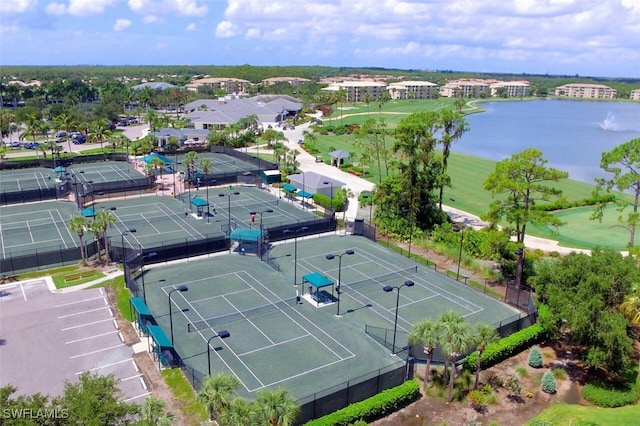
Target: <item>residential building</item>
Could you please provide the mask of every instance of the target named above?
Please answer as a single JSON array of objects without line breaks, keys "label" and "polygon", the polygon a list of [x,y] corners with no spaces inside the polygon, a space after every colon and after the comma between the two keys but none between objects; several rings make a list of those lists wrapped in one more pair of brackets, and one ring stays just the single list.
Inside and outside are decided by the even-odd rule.
[{"label": "residential building", "polygon": [[375,101],[387,93],[387,87],[385,83],[370,81],[345,81],[341,82],[333,83],[327,87],[322,89],[323,91],[336,92],[342,89],[346,92],[346,102],[365,102],[365,94],[369,93],[370,101]]},{"label": "residential building", "polygon": [[575,83],[571,84],[567,84],[560,86],[555,89],[555,96],[562,97],[597,99],[615,99],[617,95],[617,91],[607,86],[598,84]]},{"label": "residential building", "polygon": [[145,83],[139,84],[131,87],[132,90],[140,90],[144,88],[149,88],[153,90],[162,91],[167,89],[171,89],[179,87],[177,86],[169,83],[163,82],[147,82]]},{"label": "residential building", "polygon": [[630,98],[632,100],[640,101],[640,89],[636,89],[631,91]]},{"label": "residential building", "polygon": [[208,130],[200,129],[182,128],[184,129],[163,128],[154,132],[158,148],[164,148],[172,137],[178,142],[180,147],[187,146],[202,146],[206,145],[209,132]]},{"label": "residential building", "polygon": [[262,84],[266,86],[272,85],[279,82],[283,82],[288,83],[293,86],[299,86],[311,82],[312,80],[306,78],[294,77],[273,77],[262,80]]},{"label": "residential building", "polygon": [[490,85],[500,82],[496,80],[463,79],[450,81],[440,88],[440,95],[446,97],[461,97],[465,98],[488,97],[491,93]]},{"label": "residential building", "polygon": [[250,81],[236,78],[228,78],[224,77],[222,78],[204,78],[192,81],[185,86],[188,90],[197,91],[199,87],[206,86],[211,88],[215,92],[223,90],[228,94],[239,94],[248,92],[248,87],[252,84]]},{"label": "residential building", "polygon": [[434,83],[426,81],[402,81],[390,84],[387,87],[392,99],[431,99],[439,97],[438,85]]},{"label": "residential building", "polygon": [[530,83],[527,81],[509,81],[505,82],[500,82],[494,83],[490,85],[491,97],[498,96],[499,89],[503,88],[506,89],[506,96],[511,97],[524,97],[530,95]]}]

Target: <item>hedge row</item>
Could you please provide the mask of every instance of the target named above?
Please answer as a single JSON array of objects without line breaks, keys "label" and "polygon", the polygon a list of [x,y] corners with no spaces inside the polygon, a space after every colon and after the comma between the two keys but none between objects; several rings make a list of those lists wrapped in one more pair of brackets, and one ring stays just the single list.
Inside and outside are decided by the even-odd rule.
[{"label": "hedge row", "polygon": [[[537,323],[499,340],[498,342],[488,345],[483,352],[481,362],[481,368],[485,369],[505,360],[519,353],[544,339],[545,335],[545,331],[540,324]],[[475,371],[477,364],[477,351],[467,356],[463,364],[464,368],[470,371]]]},{"label": "hedge row", "polygon": [[359,420],[362,420],[368,423],[384,417],[393,413],[415,401],[420,398],[420,386],[418,382],[414,380],[410,380],[396,387],[384,391],[363,401],[352,404],[342,409],[322,417],[306,423],[305,426],[346,426]]},{"label": "hedge row", "polygon": [[541,204],[532,206],[532,209],[544,211],[556,211],[579,207],[599,205],[600,204],[613,202],[616,200],[616,196],[612,194],[605,194],[601,195],[595,196],[580,200],[576,200],[571,202],[565,199],[561,199],[549,204]]},{"label": "hedge row", "polygon": [[588,383],[583,387],[581,394],[583,398],[595,405],[608,408],[614,408],[629,405],[637,404],[640,397],[640,376],[638,376],[634,384],[626,383],[617,386],[611,383],[600,382]]}]

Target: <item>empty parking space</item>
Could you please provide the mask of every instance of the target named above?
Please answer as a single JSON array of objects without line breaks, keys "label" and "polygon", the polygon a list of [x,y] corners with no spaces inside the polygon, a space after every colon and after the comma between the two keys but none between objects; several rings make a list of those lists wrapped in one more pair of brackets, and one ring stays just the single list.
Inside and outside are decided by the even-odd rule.
[{"label": "empty parking space", "polygon": [[62,394],[65,380],[74,382],[80,374],[86,371],[103,375],[114,374],[120,381],[120,388],[128,401],[142,402],[149,393],[145,380],[134,361],[132,349],[125,343],[103,289],[93,289],[63,293],[51,292],[48,287],[46,281],[42,279],[2,287],[0,295],[0,338],[2,342],[2,353],[0,357],[1,385],[10,383],[18,387],[18,392],[22,394],[40,393],[54,395]]}]

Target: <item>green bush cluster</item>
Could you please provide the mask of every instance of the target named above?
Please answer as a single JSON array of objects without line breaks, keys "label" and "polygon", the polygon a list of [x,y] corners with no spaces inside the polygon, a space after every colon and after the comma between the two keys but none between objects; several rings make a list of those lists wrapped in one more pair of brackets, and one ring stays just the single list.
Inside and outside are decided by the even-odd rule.
[{"label": "green bush cluster", "polygon": [[546,393],[553,394],[556,392],[556,381],[552,372],[551,371],[547,371],[542,377],[541,386],[542,391]]},{"label": "green bush cluster", "polygon": [[581,393],[582,397],[591,403],[601,407],[612,408],[636,404],[640,398],[640,377],[637,377],[635,383],[616,384],[605,382],[601,382],[587,383],[583,388]]},{"label": "green bush cluster", "polygon": [[333,211],[340,212],[344,210],[345,206],[344,200],[338,197],[334,197],[332,201],[331,197],[330,197],[320,193],[314,193],[313,196],[313,201],[317,204],[325,208],[331,208],[331,203],[333,200]]},{"label": "green bush cluster", "polygon": [[533,346],[530,350],[528,361],[529,366],[533,367],[534,368],[541,368],[543,359],[540,351],[537,346]]},{"label": "green bush cluster", "polygon": [[560,199],[552,203],[546,204],[541,204],[532,206],[532,210],[547,211],[556,211],[579,207],[599,205],[598,204],[614,202],[616,198],[614,194],[603,194],[601,195],[595,196],[580,200],[569,201],[565,199]]},{"label": "green bush cluster", "polygon": [[[481,364],[481,368],[485,369],[505,360],[521,352],[532,345],[537,343],[543,340],[545,336],[545,331],[541,325],[537,324],[530,326],[487,346],[482,355]],[[476,371],[477,359],[477,354],[475,351],[466,358],[463,365],[465,369],[472,371]]]},{"label": "green bush cluster", "polygon": [[352,404],[342,409],[317,419],[305,423],[305,426],[346,426],[359,420],[362,420],[368,423],[386,416],[406,406],[420,398],[420,386],[418,382],[414,380],[410,380],[394,388],[386,390],[372,397],[360,402]]}]

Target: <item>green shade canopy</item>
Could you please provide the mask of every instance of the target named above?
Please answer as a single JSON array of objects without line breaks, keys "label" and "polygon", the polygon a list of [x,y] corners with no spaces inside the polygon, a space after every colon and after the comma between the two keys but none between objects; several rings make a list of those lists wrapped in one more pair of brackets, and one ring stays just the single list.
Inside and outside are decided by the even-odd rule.
[{"label": "green shade canopy", "polygon": [[317,272],[307,274],[303,276],[303,283],[306,282],[319,289],[320,288],[333,285],[334,283],[330,279],[323,275]]},{"label": "green shade canopy", "polygon": [[260,240],[261,232],[263,232],[258,229],[235,229],[231,234],[230,238],[233,240],[243,242],[257,242]]},{"label": "green shade canopy", "polygon": [[130,303],[141,318],[149,317],[149,318],[153,317],[152,313],[144,302],[143,299],[135,297],[131,297],[130,299]]},{"label": "green shade canopy", "polygon": [[297,187],[294,186],[294,185],[287,183],[282,186],[283,189],[290,192],[295,192],[297,191]]},{"label": "green shade canopy", "polygon": [[84,209],[83,209],[81,213],[83,217],[95,217],[95,211],[93,207],[89,207]]},{"label": "green shade canopy", "polygon": [[161,328],[160,326],[154,325],[149,325],[148,330],[152,338],[158,347],[162,350],[173,348],[173,346],[169,339]]},{"label": "green shade canopy", "polygon": [[205,200],[198,197],[194,197],[191,201],[191,202],[194,206],[199,207],[207,206],[208,204],[209,203]]},{"label": "green shade canopy", "polygon": [[313,194],[306,191],[299,191],[297,194],[304,198],[308,199],[313,197]]}]

